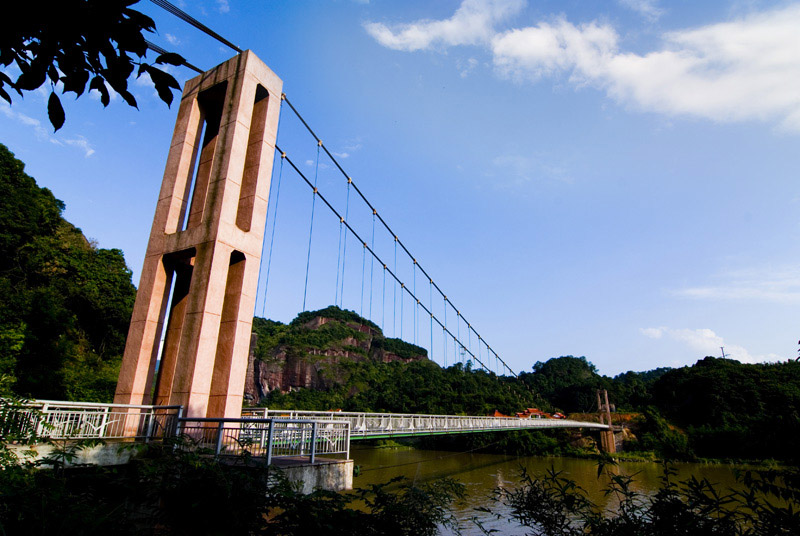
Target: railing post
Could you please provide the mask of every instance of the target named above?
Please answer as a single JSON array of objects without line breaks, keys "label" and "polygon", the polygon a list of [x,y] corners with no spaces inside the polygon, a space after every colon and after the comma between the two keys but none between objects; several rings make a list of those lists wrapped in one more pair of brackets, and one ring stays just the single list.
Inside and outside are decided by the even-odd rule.
[{"label": "railing post", "polygon": [[154,410],[149,410],[149,412],[145,415],[149,415],[149,419],[146,432],[145,439],[145,443],[149,443],[150,440],[153,433],[153,430],[155,418],[155,414]]},{"label": "railing post", "polygon": [[215,457],[219,456],[222,448],[223,434],[224,427],[224,423],[221,419],[218,424],[217,431],[217,436],[215,450]]},{"label": "railing post", "polygon": [[315,461],[316,448],[317,430],[317,425],[318,425],[317,421],[313,421],[312,424],[311,447],[310,452],[310,462],[313,464]]},{"label": "railing post", "polygon": [[43,437],[43,432],[46,428],[44,425],[47,421],[48,404],[46,403],[42,405],[41,413],[37,422],[36,437]]},{"label": "railing post", "polygon": [[181,435],[182,431],[182,427],[183,411],[184,409],[182,404],[178,409],[176,416],[174,428],[173,432],[176,439]]},{"label": "railing post", "polygon": [[350,425],[348,422],[345,428],[345,436],[346,454],[345,459],[351,459],[349,458],[350,446]]},{"label": "railing post", "polygon": [[274,431],[274,421],[270,419],[268,430],[267,453],[267,465],[271,465],[272,459],[272,454]]},{"label": "railing post", "polygon": [[106,407],[103,413],[104,413],[102,418],[98,432],[99,432],[99,437],[105,437],[106,428],[108,423],[108,417],[111,407]]}]

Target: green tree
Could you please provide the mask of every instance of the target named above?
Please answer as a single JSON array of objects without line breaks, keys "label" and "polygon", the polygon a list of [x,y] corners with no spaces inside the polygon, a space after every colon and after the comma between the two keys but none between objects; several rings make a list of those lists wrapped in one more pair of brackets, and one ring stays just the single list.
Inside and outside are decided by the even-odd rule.
[{"label": "green tree", "polygon": [[20,394],[33,397],[92,401],[110,401],[113,394],[135,295],[130,272],[120,250],[97,248],[81,232],[60,216],[65,206],[49,190],[37,186],[35,180],[24,173],[24,165],[4,146],[0,144],[0,372],[16,379],[15,390]]},{"label": "green tree", "polygon": [[558,358],[553,358],[545,362],[538,362],[533,365],[533,373],[520,373],[520,379],[526,383],[533,391],[549,401],[555,407],[566,412],[587,412],[596,411],[596,389],[601,388],[606,388],[610,385],[608,379],[600,376],[595,366],[584,357],[563,356]]},{"label": "green tree", "polygon": [[663,415],[686,430],[693,450],[700,456],[747,458],[775,457],[785,459],[795,459],[800,451],[800,363],[794,361],[766,364],[742,364],[735,360],[707,357],[692,366],[673,370],[663,375],[653,386],[653,401]]}]

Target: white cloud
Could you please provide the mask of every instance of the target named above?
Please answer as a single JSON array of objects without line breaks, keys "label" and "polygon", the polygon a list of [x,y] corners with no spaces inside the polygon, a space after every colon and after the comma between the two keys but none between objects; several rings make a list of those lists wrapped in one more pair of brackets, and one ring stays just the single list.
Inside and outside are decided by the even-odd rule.
[{"label": "white cloud", "polygon": [[343,149],[350,152],[354,152],[359,150],[362,148],[362,144],[357,140],[351,142],[347,142],[344,146]]},{"label": "white cloud", "polygon": [[502,182],[512,185],[520,185],[531,181],[535,174],[536,162],[530,157],[514,154],[504,154],[496,156],[492,159],[492,163],[499,171],[500,175],[504,176],[506,180]]},{"label": "white cloud", "polygon": [[217,8],[219,12],[224,14],[230,12],[230,6],[228,0],[217,0]]},{"label": "white cloud", "polygon": [[742,346],[733,344],[726,344],[723,338],[710,329],[676,329],[665,327],[639,328],[642,334],[653,339],[660,339],[665,336],[686,345],[700,357],[711,356],[720,356],[724,346],[726,357],[737,360],[743,363],[752,363],[783,360],[777,354],[753,355]]},{"label": "white cloud", "polygon": [[469,58],[464,66],[459,66],[461,78],[465,78],[476,68],[479,63],[477,59],[473,58]]},{"label": "white cloud", "polygon": [[94,148],[93,148],[85,137],[79,135],[75,138],[71,139],[67,139],[61,140],[64,144],[72,146],[77,147],[84,151],[85,155],[87,158],[93,155],[95,152]]},{"label": "white cloud", "polygon": [[691,115],[722,121],[760,120],[776,121],[784,128],[800,131],[800,94],[794,88],[800,87],[800,33],[796,31],[800,24],[800,5],[755,15],[737,21],[666,34],[664,49],[646,55],[616,54],[601,77],[611,95],[622,101],[632,102],[645,109],[668,113]]},{"label": "white cloud", "polygon": [[594,22],[575,26],[561,17],[551,24],[544,22],[534,27],[512,30],[496,36],[492,41],[492,50],[496,67],[502,75],[536,79],[545,76],[551,76],[571,70],[573,79],[592,79],[602,75],[602,69],[616,53],[618,37],[615,31],[608,25],[600,25]]},{"label": "white cloud", "polygon": [[660,339],[663,335],[665,328],[640,328],[640,331],[646,336],[653,339]]},{"label": "white cloud", "polygon": [[397,50],[414,51],[438,46],[471,45],[489,41],[494,34],[494,25],[521,11],[525,4],[523,0],[464,0],[451,18],[438,21],[423,20],[409,24],[402,24],[391,28],[382,23],[370,22],[363,25],[368,33],[382,45]]},{"label": "white cloud", "polygon": [[618,3],[624,7],[628,8],[638,13],[646,19],[653,22],[659,18],[664,12],[664,10],[658,7],[656,0],[618,0]]},{"label": "white cloud", "polygon": [[331,153],[337,157],[344,159],[348,158],[350,155],[349,153],[345,152],[335,152],[335,151]]},{"label": "white cloud", "polygon": [[76,147],[82,150],[87,158],[91,156],[95,153],[94,149],[85,137],[79,135],[75,138],[58,138],[50,134],[47,128],[43,126],[40,120],[14,110],[6,102],[0,102],[0,113],[8,118],[16,121],[27,127],[31,127],[34,131],[37,138],[42,141],[47,141],[56,145],[64,146],[64,145]]},{"label": "white cloud", "polygon": [[316,161],[311,159],[307,159],[305,162],[305,165],[312,168],[317,168],[321,170],[327,169],[330,167],[327,163],[321,162],[317,163]]},{"label": "white cloud", "polygon": [[494,182],[500,187],[516,187],[537,180],[552,180],[571,184],[572,179],[567,168],[543,162],[541,156],[537,154],[529,155],[507,153],[496,156],[492,159],[492,163],[498,175],[502,180]]},{"label": "white cloud", "polygon": [[[367,30],[379,43],[390,48],[407,51],[468,44],[485,44],[491,51],[496,71],[500,76],[536,82],[544,77],[565,77],[575,85],[596,87],[621,104],[642,110],[673,116],[699,117],[721,122],[760,121],[776,123],[785,130],[800,132],[800,34],[800,4],[744,16],[735,20],[662,34],[662,45],[649,53],[639,54],[621,50],[617,31],[610,24],[595,21],[576,25],[561,17],[535,25],[496,33],[494,24],[520,11],[521,3],[501,4],[489,1],[465,0],[450,19],[439,21],[421,21],[401,26],[394,31],[382,24],[373,23],[366,25]],[[648,2],[629,2],[643,8]]]},{"label": "white cloud", "polygon": [[167,33],[166,32],[165,37],[165,38],[170,44],[175,45],[176,45],[180,44],[180,40],[174,35]]},{"label": "white cloud", "polygon": [[25,114],[12,110],[11,106],[4,102],[0,102],[0,112],[8,118],[16,121],[26,126],[32,127],[39,139],[48,139],[50,136],[46,129],[42,126],[40,121]]},{"label": "white cloud", "polygon": [[779,303],[800,303],[800,267],[783,267],[779,268],[766,268],[731,271],[722,274],[716,277],[722,280],[720,284],[685,288],[671,292],[675,296],[695,299],[741,301],[755,301]]}]

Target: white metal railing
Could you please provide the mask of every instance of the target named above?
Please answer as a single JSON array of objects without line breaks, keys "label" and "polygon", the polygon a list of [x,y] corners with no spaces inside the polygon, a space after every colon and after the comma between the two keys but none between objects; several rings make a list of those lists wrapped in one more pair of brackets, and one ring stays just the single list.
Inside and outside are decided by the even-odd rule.
[{"label": "white metal railing", "polygon": [[325,420],[266,418],[218,419],[208,418],[179,418],[178,433],[191,439],[191,446],[195,448],[205,448],[214,451],[215,456],[240,456],[245,454],[266,458],[267,464],[271,463],[274,458],[308,457],[313,464],[317,455],[344,455],[345,459],[349,459],[350,423],[343,420]]},{"label": "white metal railing", "polygon": [[4,426],[14,426],[16,430],[32,433],[38,438],[47,439],[119,439],[123,438],[148,440],[165,437],[173,434],[183,408],[177,405],[167,406],[85,403],[42,400],[34,400],[13,408],[6,412]]},{"label": "white metal railing", "polygon": [[36,400],[3,412],[1,427],[31,432],[42,438],[59,439],[142,439],[146,441],[185,434],[194,439],[198,445],[210,448],[218,455],[249,453],[254,456],[279,457],[349,454],[349,440],[383,437],[528,429],[567,428],[588,428],[609,430],[604,424],[563,419],[538,419],[507,417],[344,412],[324,412],[259,408],[244,408],[241,419],[221,419],[183,418],[181,406],[160,406],[84,403]]},{"label": "white metal railing", "polygon": [[353,440],[378,437],[441,434],[451,432],[476,432],[502,430],[564,428],[588,428],[608,430],[608,426],[601,423],[577,421],[565,419],[539,419],[508,417],[404,414],[389,413],[325,412],[260,408],[245,408],[242,412],[242,417],[261,418],[280,418],[314,420],[321,419],[332,419],[350,422],[350,435]]}]

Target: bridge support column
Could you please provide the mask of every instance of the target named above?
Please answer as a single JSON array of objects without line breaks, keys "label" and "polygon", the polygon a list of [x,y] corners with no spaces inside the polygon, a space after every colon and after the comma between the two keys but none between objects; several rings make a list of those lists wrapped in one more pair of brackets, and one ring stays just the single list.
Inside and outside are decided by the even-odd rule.
[{"label": "bridge support column", "polygon": [[601,448],[602,452],[611,454],[616,453],[616,446],[611,419],[610,405],[609,403],[607,390],[603,390],[602,393],[603,398],[601,398],[601,390],[596,390],[597,397],[598,409],[601,424],[607,424],[610,428],[609,430],[600,432]]},{"label": "bridge support column", "polygon": [[115,396],[116,404],[183,404],[188,417],[240,417],[249,346],[281,98],[282,81],[249,50],[185,83],[145,258]]}]

